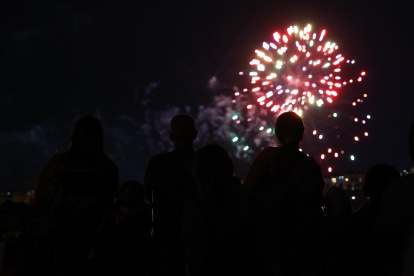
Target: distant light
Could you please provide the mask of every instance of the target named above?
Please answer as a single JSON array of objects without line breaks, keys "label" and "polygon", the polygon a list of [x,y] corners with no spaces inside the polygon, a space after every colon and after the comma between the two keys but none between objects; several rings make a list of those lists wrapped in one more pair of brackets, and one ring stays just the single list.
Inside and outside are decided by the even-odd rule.
[{"label": "distant light", "polygon": [[365,124],[367,122],[364,120],[362,120],[362,124]]},{"label": "distant light", "polygon": [[292,76],[287,76],[287,79],[290,80],[292,79]]},{"label": "distant light", "polygon": [[246,151],[250,148],[247,146],[246,146],[242,149],[245,151]]},{"label": "distant light", "polygon": [[320,136],[319,134],[319,139],[322,139],[323,137],[322,133]]},{"label": "distant light", "polygon": [[358,136],[355,136],[354,139],[355,141],[359,141],[359,140]]},{"label": "distant light", "polygon": [[328,150],[328,153],[331,153],[332,151],[332,149],[330,147]]},{"label": "distant light", "polygon": [[347,178],[345,178],[346,183],[348,181],[350,180]]},{"label": "distant light", "polygon": [[363,72],[361,72],[361,75],[364,76],[366,74],[363,70]]},{"label": "distant light", "polygon": [[238,120],[237,119],[236,124],[240,124],[240,120]]},{"label": "distant light", "polygon": [[272,132],[272,128],[268,128],[266,132],[269,133],[271,133]]},{"label": "distant light", "polygon": [[342,149],[341,154],[344,154],[344,151]]},{"label": "distant light", "polygon": [[355,159],[354,155],[351,155],[350,158],[353,162]]},{"label": "distant light", "polygon": [[352,200],[355,200],[357,198],[354,196],[352,196]]},{"label": "distant light", "polygon": [[328,172],[332,172],[332,168],[330,166],[328,169]]},{"label": "distant light", "polygon": [[249,122],[253,119],[250,118],[248,118],[247,121]]},{"label": "distant light", "polygon": [[234,120],[235,120],[239,117],[236,115],[235,115],[231,118]]},{"label": "distant light", "polygon": [[321,159],[324,159],[325,157],[325,155],[323,154],[321,154]]},{"label": "distant light", "polygon": [[356,102],[353,102],[352,105],[355,106],[356,106]]},{"label": "distant light", "polygon": [[243,75],[244,73],[243,72],[239,72],[239,75]]},{"label": "distant light", "polygon": [[10,195],[10,192],[7,192],[7,195]]},{"label": "distant light", "polygon": [[234,142],[238,141],[238,137],[235,137],[231,140]]},{"label": "distant light", "polygon": [[367,97],[367,94],[362,95],[365,97]]},{"label": "distant light", "polygon": [[336,152],[334,155],[336,158],[340,155]]},{"label": "distant light", "polygon": [[316,135],[317,133],[317,131],[315,129],[313,132],[313,135]]},{"label": "distant light", "polygon": [[236,103],[236,100],[232,100],[232,103]]},{"label": "distant light", "polygon": [[300,151],[302,152],[302,149],[300,147],[299,150]]},{"label": "distant light", "polygon": [[261,131],[265,128],[262,126],[258,129]]},{"label": "distant light", "polygon": [[252,76],[257,76],[257,72],[250,72],[249,75]]},{"label": "distant light", "polygon": [[357,122],[358,122],[358,118],[354,118],[354,121]]},{"label": "distant light", "polygon": [[239,92],[235,92],[234,94],[235,96],[239,96],[241,94]]},{"label": "distant light", "polygon": [[337,117],[337,113],[333,113],[333,117]]},{"label": "distant light", "polygon": [[248,105],[247,106],[248,109],[252,108],[252,105],[250,104]]},{"label": "distant light", "polygon": [[371,119],[371,116],[369,115],[367,115],[367,119]]},{"label": "distant light", "polygon": [[352,59],[351,64],[354,64],[355,62],[355,60],[353,60]]},{"label": "distant light", "polygon": [[364,135],[367,136],[368,136],[368,132],[365,132]]}]

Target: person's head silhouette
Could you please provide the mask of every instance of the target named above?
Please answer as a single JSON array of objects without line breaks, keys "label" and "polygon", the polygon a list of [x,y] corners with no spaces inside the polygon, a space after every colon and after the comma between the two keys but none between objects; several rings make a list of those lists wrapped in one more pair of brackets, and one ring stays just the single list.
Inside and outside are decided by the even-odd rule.
[{"label": "person's head silhouette", "polygon": [[169,135],[170,139],[174,144],[174,148],[193,148],[193,141],[196,139],[198,132],[195,128],[195,124],[194,119],[190,116],[186,114],[176,114],[172,119],[170,123],[170,128]]},{"label": "person's head silhouette", "polygon": [[134,180],[128,180],[123,183],[120,188],[118,197],[120,206],[127,206],[130,210],[135,209],[141,206],[145,203],[145,192],[144,185],[138,181]]},{"label": "person's head silhouette", "polygon": [[225,149],[221,146],[217,144],[209,144],[199,149],[196,155],[193,166],[193,170],[197,180],[200,186],[201,191],[206,190],[217,190],[216,188],[220,189],[220,185],[224,182],[229,182],[233,175],[234,171],[234,165],[229,155]]},{"label": "person's head silhouette", "polygon": [[305,130],[302,118],[294,112],[286,112],[280,115],[279,115],[276,121],[275,126],[275,132],[277,141],[280,146],[284,146],[288,145],[298,147],[300,143],[303,139],[304,132]]},{"label": "person's head silhouette", "polygon": [[98,116],[90,115],[86,115],[77,120],[74,126],[70,140],[70,152],[80,154],[104,154],[104,130],[102,126],[101,120]]},{"label": "person's head silhouette", "polygon": [[384,191],[387,186],[400,177],[400,173],[395,167],[385,164],[379,164],[373,166],[366,172],[363,189],[365,196],[370,198],[370,202],[380,202]]}]

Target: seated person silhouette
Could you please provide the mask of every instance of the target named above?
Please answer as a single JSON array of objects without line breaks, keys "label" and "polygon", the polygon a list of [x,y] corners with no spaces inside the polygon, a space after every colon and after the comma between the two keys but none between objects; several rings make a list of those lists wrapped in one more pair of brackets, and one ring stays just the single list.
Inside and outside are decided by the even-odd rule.
[{"label": "seated person silhouette", "polygon": [[[247,189],[256,193],[256,197],[261,196],[263,204],[267,202],[271,214],[268,221],[273,221],[275,225],[269,225],[273,230],[275,237],[279,240],[280,252],[282,259],[284,273],[293,275],[297,275],[316,272],[320,267],[316,250],[318,238],[321,207],[323,203],[323,192],[325,185],[320,167],[313,158],[299,151],[299,145],[303,139],[305,128],[301,117],[293,112],[285,112],[278,116],[275,125],[275,131],[278,147],[267,147],[260,151],[253,161],[251,165],[243,186]],[[269,249],[269,254],[276,254]],[[276,255],[273,259],[277,259]]]},{"label": "seated person silhouette", "polygon": [[201,148],[197,153],[194,164],[194,171],[199,189],[199,199],[191,201],[186,207],[183,213],[182,226],[182,233],[183,243],[189,258],[188,267],[189,275],[263,275],[252,244],[253,211],[251,198],[249,194],[240,184],[239,180],[233,176],[234,167],[231,159],[225,149],[214,143]]},{"label": "seated person silhouette", "polygon": [[149,262],[149,257],[152,249],[151,238],[151,210],[148,203],[145,199],[145,190],[143,184],[138,181],[130,180],[123,183],[119,190],[118,201],[119,209],[116,216],[116,225],[113,240],[111,247],[109,259],[109,264],[112,273],[125,274],[146,275],[150,272]]},{"label": "seated person silhouette", "polygon": [[169,260],[172,265],[173,274],[181,273],[179,270],[184,267],[185,259],[185,254],[181,244],[180,231],[180,224],[182,211],[185,204],[189,201],[197,197],[197,188],[191,170],[191,165],[194,157],[193,142],[196,138],[198,132],[195,128],[195,124],[193,118],[186,114],[178,114],[171,119],[169,137],[174,145],[174,149],[172,152],[162,153],[155,156],[149,161],[145,177],[146,199],[153,203],[154,235],[155,245],[162,250],[164,255],[168,256]]},{"label": "seated person silhouette", "polygon": [[63,269],[74,266],[75,261],[84,255],[85,246],[88,246],[98,233],[98,229],[104,218],[106,212],[116,196],[118,187],[118,168],[104,149],[104,132],[100,118],[96,116],[88,115],[76,120],[70,139],[70,146],[69,151],[57,154],[52,157],[41,172],[34,193],[35,205],[53,215],[56,226],[56,230],[59,252],[62,256],[59,266]]},{"label": "seated person silhouette", "polygon": [[[414,175],[411,173],[400,178],[387,187],[384,192],[382,197],[381,204],[374,229],[373,254],[372,258],[377,275],[414,275]],[[409,151],[412,162],[414,160],[414,120],[409,131]]]}]

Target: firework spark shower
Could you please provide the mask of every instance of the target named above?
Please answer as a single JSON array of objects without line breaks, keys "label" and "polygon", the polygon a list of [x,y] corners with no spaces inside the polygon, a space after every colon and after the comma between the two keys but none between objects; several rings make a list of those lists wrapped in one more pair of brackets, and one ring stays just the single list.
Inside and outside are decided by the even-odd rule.
[{"label": "firework spark shower", "polygon": [[[348,106],[347,111],[363,103],[368,94],[350,97],[349,88],[345,87],[362,81],[366,74],[365,70],[356,72],[355,61],[347,58],[340,52],[339,47],[335,42],[330,40],[326,28],[319,31],[312,30],[310,23],[302,29],[296,26],[289,26],[285,32],[274,32],[271,40],[263,42],[261,48],[255,50],[255,57],[250,60],[250,72],[239,72],[239,75],[250,81],[243,89],[235,89],[233,102],[235,111],[232,117],[236,128],[241,129],[236,125],[241,125],[245,128],[249,125],[255,125],[258,136],[268,136],[273,133],[274,119],[280,114],[287,111],[292,111],[304,118],[308,138],[324,140],[324,147],[312,152],[319,161],[325,161],[326,172],[332,172],[333,168],[327,160],[331,160],[346,156],[351,161],[355,161],[355,156],[348,154],[335,143],[331,142],[334,138],[338,139],[342,136],[334,131],[327,131],[323,124],[306,124],[315,113],[326,115],[326,119],[335,119],[346,116],[348,120],[365,125],[370,118],[370,114],[362,118],[345,115],[335,110],[337,105],[346,102]],[[231,138],[233,142],[241,144],[237,146],[247,152],[251,147],[245,139],[239,139],[244,133],[236,132]],[[353,142],[358,142],[362,139],[368,137],[368,132],[358,127],[356,131],[352,136]],[[337,125],[333,129],[340,129]],[[256,146],[261,145],[257,141]],[[304,151],[310,151],[307,147]]]}]

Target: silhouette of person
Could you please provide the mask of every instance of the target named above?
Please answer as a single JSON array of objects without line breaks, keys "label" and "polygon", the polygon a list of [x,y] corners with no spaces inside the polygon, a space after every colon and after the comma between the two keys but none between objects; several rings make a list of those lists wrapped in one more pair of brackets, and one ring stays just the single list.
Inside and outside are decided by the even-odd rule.
[{"label": "silhouette of person", "polygon": [[162,249],[163,253],[169,257],[173,266],[171,268],[175,274],[179,274],[185,263],[185,253],[181,243],[180,232],[180,226],[182,212],[184,205],[189,201],[197,197],[197,188],[192,174],[191,167],[195,153],[193,149],[193,141],[196,139],[198,132],[195,128],[195,124],[193,118],[186,114],[178,114],[171,119],[169,137],[175,146],[173,152],[162,153],[152,157],[148,164],[144,182],[146,190],[146,199],[154,204],[154,240],[156,245]]},{"label": "silhouette of person", "polygon": [[251,236],[252,232],[253,213],[250,195],[240,184],[238,179],[233,177],[234,165],[226,150],[216,144],[210,144],[201,148],[196,155],[193,168],[199,190],[199,199],[191,201],[184,209],[182,223],[182,237],[184,246],[189,257],[188,270],[190,275],[262,275],[252,244]]},{"label": "silhouette of person", "polygon": [[[275,125],[275,131],[278,147],[266,147],[257,155],[251,165],[244,183],[245,188],[256,193],[268,206],[263,208],[271,210],[268,220],[273,221],[273,225],[269,224],[280,246],[280,255],[282,259],[284,273],[295,275],[315,272],[319,267],[316,250],[319,230],[319,218],[323,201],[323,192],[325,185],[320,167],[313,158],[299,151],[299,145],[303,139],[305,129],[301,117],[293,112],[286,112],[278,116]],[[307,225],[307,233],[299,233],[304,227],[299,226],[304,223],[304,218],[311,216],[312,212],[316,220],[308,220],[313,225]],[[269,247],[267,255],[275,254]],[[296,248],[294,253],[288,250]],[[276,254],[273,259],[277,258]]]},{"label": "silhouette of person", "polygon": [[363,187],[364,195],[369,198],[356,212],[347,218],[342,226],[343,238],[342,270],[352,273],[356,271],[367,272],[372,271],[372,264],[370,256],[372,255],[372,240],[374,228],[384,191],[391,183],[400,178],[400,173],[396,168],[386,164],[378,164],[368,169],[366,173]]},{"label": "silhouette of person", "polygon": [[333,275],[340,270],[340,265],[342,249],[342,235],[344,235],[342,229],[344,222],[344,220],[352,214],[352,209],[350,199],[344,191],[338,187],[332,185],[325,193],[325,216],[322,222],[321,229],[322,234],[321,237],[321,254],[324,261],[322,265],[323,274],[324,273],[328,275]]},{"label": "silhouette of person", "polygon": [[308,183],[312,183],[312,187],[319,196],[322,197],[325,184],[323,180],[323,175],[319,166],[314,159],[299,151],[299,145],[303,139],[304,131],[305,131],[303,122],[300,116],[293,112],[286,112],[278,116],[275,126],[276,140],[279,147],[266,147],[257,155],[251,165],[245,181],[243,185],[246,189],[264,191],[274,190],[274,193],[282,196],[281,192],[284,187],[268,180],[275,177],[282,178],[290,174],[295,170],[303,172],[303,176],[309,179]]},{"label": "silhouette of person", "polygon": [[[99,226],[103,221],[106,213],[117,194],[118,186],[118,170],[116,165],[109,155],[104,152],[104,130],[99,116],[88,115],[76,120],[70,139],[70,146],[69,151],[57,154],[52,157],[41,172],[35,189],[34,200],[39,209],[54,210],[56,223],[55,234],[55,243],[58,249],[55,258],[59,272],[67,272],[78,268],[82,260],[86,259],[85,251],[90,253],[89,259],[96,253],[91,249],[86,248],[90,247],[94,248],[98,245],[94,242],[99,236]],[[61,196],[57,196],[56,192],[60,187],[64,187]],[[61,200],[55,208],[52,203],[57,199]],[[45,250],[45,254],[54,253],[54,249]]]},{"label": "silhouette of person", "polygon": [[[374,228],[374,236],[373,255],[374,267],[378,269],[378,273],[382,273],[388,275],[414,275],[414,175],[414,174],[408,174],[397,180],[386,188],[383,194],[380,209],[378,213],[376,224]],[[409,131],[409,151],[412,162],[414,160],[414,120]]]}]

